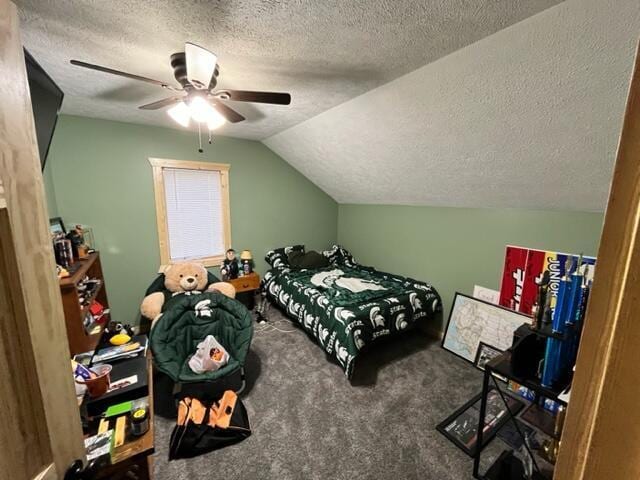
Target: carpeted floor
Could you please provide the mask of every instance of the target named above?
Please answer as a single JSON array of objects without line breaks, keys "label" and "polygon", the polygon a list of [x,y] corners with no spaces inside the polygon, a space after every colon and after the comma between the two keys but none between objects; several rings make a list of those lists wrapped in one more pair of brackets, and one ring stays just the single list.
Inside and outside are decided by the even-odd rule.
[{"label": "carpeted floor", "polygon": [[156,417],[155,479],[159,480],[214,479],[276,479],[280,480],[335,479],[389,479],[400,480],[419,479],[458,480],[471,478],[472,461],[434,429],[436,425],[480,390],[482,374],[469,364],[442,349],[438,342],[417,331],[387,342],[365,353],[357,367],[353,386],[349,383],[338,365],[329,361],[322,350],[303,332],[285,320],[277,309],[271,308],[270,321],[286,333],[257,326],[247,367],[248,387],[243,396],[253,430],[252,436],[239,444],[188,460],[167,461],[169,437],[175,422]]}]

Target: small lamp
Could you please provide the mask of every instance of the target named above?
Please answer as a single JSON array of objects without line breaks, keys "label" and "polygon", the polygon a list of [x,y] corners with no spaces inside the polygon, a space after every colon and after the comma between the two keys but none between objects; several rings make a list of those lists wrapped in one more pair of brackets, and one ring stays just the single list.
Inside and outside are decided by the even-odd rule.
[{"label": "small lamp", "polygon": [[250,250],[243,250],[240,255],[240,258],[244,275],[246,275],[252,273],[252,259],[253,261],[252,255]]}]

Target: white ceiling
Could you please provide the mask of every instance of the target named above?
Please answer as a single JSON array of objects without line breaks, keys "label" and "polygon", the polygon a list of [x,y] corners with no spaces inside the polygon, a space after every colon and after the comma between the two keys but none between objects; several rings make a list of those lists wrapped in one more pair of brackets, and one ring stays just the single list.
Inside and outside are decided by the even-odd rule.
[{"label": "white ceiling", "polygon": [[[640,33],[640,2],[636,0],[568,0],[351,100],[263,141],[271,148],[340,203],[361,203],[487,207],[513,207],[600,211],[605,207],[635,49]],[[563,228],[549,225],[540,228]]]},{"label": "white ceiling", "polygon": [[25,46],[66,92],[63,113],[132,122],[177,127],[163,112],[139,111],[136,106],[170,95],[160,88],[71,66],[68,62],[73,58],[167,81],[173,81],[168,55],[183,50],[184,41],[195,42],[217,53],[221,65],[220,86],[228,88],[285,91],[292,93],[293,103],[289,107],[234,104],[250,120],[222,129],[221,134],[260,140],[282,131],[391,80],[481,39],[556,4],[561,0],[359,0],[240,0],[214,1],[129,0],[125,1],[17,0],[20,9]]}]

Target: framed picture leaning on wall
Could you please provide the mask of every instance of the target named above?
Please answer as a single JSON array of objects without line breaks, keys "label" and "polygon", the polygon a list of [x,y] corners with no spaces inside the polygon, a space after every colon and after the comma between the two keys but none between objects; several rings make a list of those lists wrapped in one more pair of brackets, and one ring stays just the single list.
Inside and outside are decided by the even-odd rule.
[{"label": "framed picture leaning on wall", "polygon": [[474,365],[479,369],[483,371],[485,364],[494,358],[502,354],[503,351],[481,341],[480,340],[479,344],[474,361]]},{"label": "framed picture leaning on wall", "polygon": [[[504,353],[503,351],[485,343],[481,341],[479,344],[474,361],[474,365],[479,369],[483,371],[485,370],[485,365],[491,360]],[[492,373],[495,377],[506,383],[507,379],[495,373]]]},{"label": "framed picture leaning on wall", "polygon": [[504,351],[511,347],[513,340],[513,332],[524,323],[531,323],[531,317],[503,307],[456,292],[442,343],[443,348],[466,360],[471,363],[475,362],[481,342],[495,350]]}]

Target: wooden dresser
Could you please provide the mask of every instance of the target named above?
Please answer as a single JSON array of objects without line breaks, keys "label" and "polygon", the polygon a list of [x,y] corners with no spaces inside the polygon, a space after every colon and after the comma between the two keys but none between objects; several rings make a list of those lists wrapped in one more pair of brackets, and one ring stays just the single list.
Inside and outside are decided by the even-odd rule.
[{"label": "wooden dresser", "polygon": [[[95,300],[103,305],[105,309],[109,308],[105,284],[99,254],[96,252],[89,255],[86,259],[78,260],[69,268],[70,276],[59,280],[65,318],[68,341],[71,355],[73,355],[95,349],[101,337],[103,326],[108,319],[104,318],[101,323],[96,323],[85,326],[84,321],[88,314],[91,303]],[[87,276],[92,279],[96,279],[100,281],[96,289],[85,300],[84,304],[80,303],[81,292],[78,291],[78,286]]]}]

